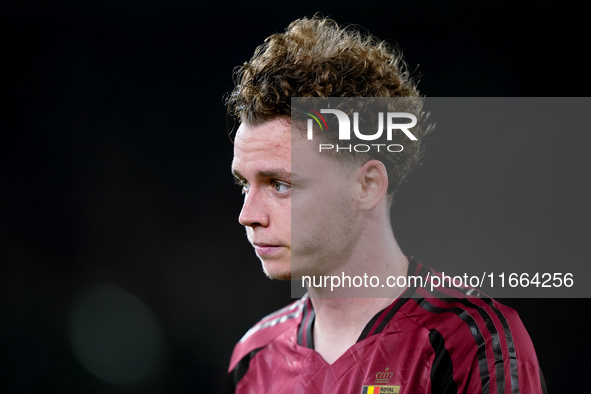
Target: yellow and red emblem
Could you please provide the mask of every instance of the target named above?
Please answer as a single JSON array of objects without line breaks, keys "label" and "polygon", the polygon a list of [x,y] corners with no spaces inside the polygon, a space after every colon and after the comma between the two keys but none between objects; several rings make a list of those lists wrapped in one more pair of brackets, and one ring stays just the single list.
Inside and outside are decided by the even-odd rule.
[{"label": "yellow and red emblem", "polygon": [[374,386],[364,385],[363,389],[361,394],[399,394],[400,390],[400,386],[399,385],[393,386]]}]

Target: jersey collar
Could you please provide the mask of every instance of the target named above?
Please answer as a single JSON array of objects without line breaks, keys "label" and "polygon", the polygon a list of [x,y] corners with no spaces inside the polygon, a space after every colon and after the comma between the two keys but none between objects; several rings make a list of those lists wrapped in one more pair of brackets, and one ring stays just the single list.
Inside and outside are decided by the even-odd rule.
[{"label": "jersey collar", "polygon": [[[381,333],[397,312],[412,296],[417,288],[409,287],[404,293],[391,304],[379,312],[368,322],[357,340],[359,342],[371,336]],[[306,294],[301,319],[298,329],[297,336],[297,345],[314,350],[313,330],[315,318],[315,312],[310,298]],[[416,261],[413,257],[409,257],[408,275],[418,275],[425,277],[429,270],[421,264]]]}]

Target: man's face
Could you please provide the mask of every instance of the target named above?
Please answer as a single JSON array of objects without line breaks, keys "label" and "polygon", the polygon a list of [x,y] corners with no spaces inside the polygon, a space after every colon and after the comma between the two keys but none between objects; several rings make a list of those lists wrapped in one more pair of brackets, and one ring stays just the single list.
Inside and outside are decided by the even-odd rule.
[{"label": "man's face", "polygon": [[289,119],[281,118],[257,126],[241,125],[236,135],[232,168],[234,175],[243,186],[244,202],[238,221],[246,227],[248,238],[262,262],[265,273],[271,278],[286,279],[303,275],[317,274],[331,269],[345,258],[353,240],[355,213],[350,197],[354,187],[354,172],[332,159],[319,154],[315,145],[296,132],[292,134]]}]

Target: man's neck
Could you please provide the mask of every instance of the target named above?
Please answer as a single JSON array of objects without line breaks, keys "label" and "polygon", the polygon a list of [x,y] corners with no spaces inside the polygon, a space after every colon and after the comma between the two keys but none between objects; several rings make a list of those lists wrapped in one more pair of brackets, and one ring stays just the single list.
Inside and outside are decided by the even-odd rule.
[{"label": "man's neck", "polygon": [[[373,216],[367,216],[356,230],[360,236],[346,256],[340,256],[341,260],[326,264],[319,262],[318,266],[332,267],[322,273],[322,279],[330,277],[330,286],[308,283],[308,291],[316,314],[313,331],[315,350],[329,363],[333,363],[348,349],[355,344],[368,322],[380,311],[385,308],[401,295],[406,288],[406,279],[409,261],[396,243],[389,220],[384,220],[385,212],[372,212]],[[333,277],[339,277],[343,283],[336,288],[332,285],[337,282]],[[404,283],[395,279],[404,277]]]},{"label": "man's neck", "polygon": [[[356,343],[367,323],[379,312],[396,300],[404,291],[407,287],[397,287],[381,286],[388,276],[398,277],[402,276],[406,277],[408,268],[408,260],[397,247],[393,251],[387,264],[373,259],[372,272],[366,272],[370,276],[380,276],[380,285],[374,288],[370,287],[358,292],[367,298],[351,298],[358,288],[350,289],[338,289],[335,296],[328,298],[330,289],[309,287],[309,292],[316,316],[313,330],[315,349],[330,365]],[[350,273],[345,271],[346,275],[353,276],[360,272]]]}]

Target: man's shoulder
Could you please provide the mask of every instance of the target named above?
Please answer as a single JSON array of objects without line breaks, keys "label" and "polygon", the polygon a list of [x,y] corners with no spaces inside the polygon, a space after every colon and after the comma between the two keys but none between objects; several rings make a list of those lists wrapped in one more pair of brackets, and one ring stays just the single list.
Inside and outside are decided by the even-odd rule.
[{"label": "man's shoulder", "polygon": [[[421,338],[427,341],[427,346],[438,367],[434,373],[443,378],[442,383],[461,382],[463,389],[471,392],[487,386],[492,381],[506,391],[518,387],[532,393],[544,392],[544,384],[534,347],[525,327],[518,314],[514,309],[487,295],[477,288],[444,284],[438,280],[430,279],[427,283],[414,289],[411,296],[406,301],[398,317],[398,326],[405,327],[410,332],[414,330]],[[428,268],[429,277],[441,278],[442,274]],[[453,370],[453,376],[447,372]],[[423,277],[428,277],[423,270]]]},{"label": "man's shoulder", "polygon": [[462,326],[483,325],[487,331],[500,326],[501,330],[505,332],[512,327],[517,331],[524,328],[517,312],[512,308],[489,296],[477,288],[467,286],[456,286],[452,284],[448,284],[438,280],[434,282],[432,278],[440,278],[444,275],[432,269],[427,268],[429,272],[426,282],[412,293],[412,308],[408,308],[406,312],[412,320],[418,324],[453,332]]},{"label": "man's shoulder", "polygon": [[[449,285],[436,280],[435,285],[431,278],[427,283],[415,289],[411,297],[407,300],[405,308],[401,308],[401,313],[398,319],[403,319],[406,323],[425,330],[433,346],[436,341],[445,342],[445,346],[450,352],[455,349],[461,352],[472,351],[476,353],[484,353],[489,352],[498,358],[505,354],[515,358],[516,348],[523,350],[523,355],[528,354],[535,355],[531,340],[518,314],[514,309],[491,297],[474,287]],[[430,277],[440,278],[443,274],[428,268]]]},{"label": "man's shoulder", "polygon": [[287,330],[298,326],[299,319],[307,298],[302,298],[266,316],[248,330],[236,345],[233,352],[229,368],[231,372],[240,361],[253,352],[257,352],[269,344],[276,338]]}]

